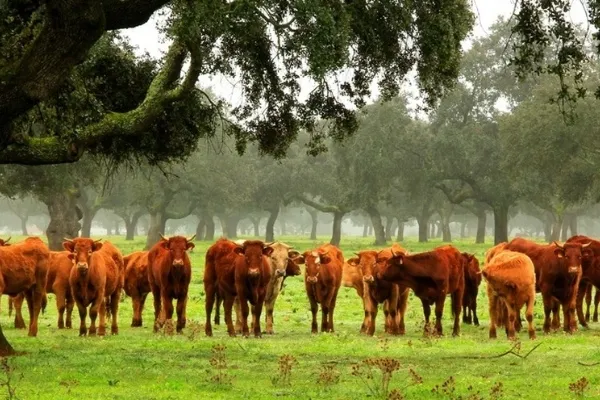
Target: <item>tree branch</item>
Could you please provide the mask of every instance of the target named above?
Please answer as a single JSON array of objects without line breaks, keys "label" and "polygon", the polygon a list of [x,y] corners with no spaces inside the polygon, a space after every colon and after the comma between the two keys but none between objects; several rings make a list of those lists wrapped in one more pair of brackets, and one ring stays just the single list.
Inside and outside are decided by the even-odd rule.
[{"label": "tree branch", "polygon": [[160,115],[166,105],[179,100],[194,88],[201,69],[201,62],[198,55],[193,51],[190,64],[186,77],[180,85],[175,85],[181,73],[186,56],[187,50],[178,42],[174,42],[169,49],[164,66],[151,83],[145,99],[136,109],[123,113],[110,113],[97,123],[87,126],[82,132],[72,139],[62,139],[57,136],[38,138],[20,137],[18,142],[12,143],[0,152],[0,164],[17,163],[27,165],[41,165],[61,163],[71,163],[79,160],[86,150],[111,137],[130,135],[130,136],[141,135],[148,131],[152,124]]},{"label": "tree branch", "polygon": [[302,195],[296,195],[295,197],[307,205],[314,208],[315,209],[324,213],[331,213],[342,212],[339,207],[336,206],[326,205],[320,203],[312,200],[307,197],[308,196]]},{"label": "tree branch", "polygon": [[439,183],[434,186],[443,192],[447,197],[449,202],[453,204],[460,204],[469,199],[474,199],[475,197],[473,190],[469,190],[469,188],[462,187],[460,191],[454,191],[452,190],[442,183]]},{"label": "tree branch", "polygon": [[131,0],[127,1],[119,0],[103,0],[106,23],[106,30],[113,30],[136,27],[145,23],[149,20],[153,13],[171,1],[169,0]]}]

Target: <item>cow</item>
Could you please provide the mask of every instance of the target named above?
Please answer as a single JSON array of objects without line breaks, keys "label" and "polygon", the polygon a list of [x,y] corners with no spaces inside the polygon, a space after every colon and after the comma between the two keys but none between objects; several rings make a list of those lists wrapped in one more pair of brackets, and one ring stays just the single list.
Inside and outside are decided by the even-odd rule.
[{"label": "cow", "polygon": [[[375,321],[379,304],[383,303],[385,319],[384,329],[386,333],[390,333],[396,335],[405,333],[404,314],[405,314],[409,292],[407,287],[400,287],[399,285],[379,279],[377,275],[379,269],[379,265],[385,264],[392,256],[392,249],[385,249],[380,251],[376,251],[368,250],[357,253],[358,260],[351,259],[347,262],[352,265],[356,262],[362,273],[363,293],[363,301],[365,317],[361,328],[361,332],[371,336],[375,333]],[[407,252],[397,245],[396,251],[400,251]]]},{"label": "cow", "polygon": [[[111,320],[111,334],[117,335],[119,330],[118,325],[118,311],[121,293],[124,282],[124,264],[121,252],[111,242],[78,237],[73,239],[64,239],[63,245],[74,265],[70,272],[69,282],[73,297],[78,308],[80,319],[79,336],[85,336],[86,334],[104,336],[106,332],[106,313]],[[88,331],[86,324],[87,309],[89,305],[89,312],[91,323]],[[96,319],[99,315],[98,327],[96,330]]]},{"label": "cow", "polygon": [[[69,278],[73,263],[69,256],[70,252],[64,251],[58,252],[54,251],[50,251],[48,261],[48,271],[46,287],[46,293],[55,293],[58,316],[57,329],[72,328],[72,313],[75,303],[70,289]],[[25,293],[23,292],[18,295],[10,298],[12,304],[14,304],[15,312],[15,328],[24,328],[25,326],[22,315],[22,305],[25,298]],[[42,302],[42,314],[46,306],[47,297],[45,295]]]},{"label": "cow", "polygon": [[359,257],[352,257],[346,261],[343,266],[342,277],[342,286],[354,288],[362,301],[364,293],[363,277],[362,272],[359,265]]},{"label": "cow", "polygon": [[431,305],[435,303],[435,312],[436,320],[434,334],[443,335],[441,320],[446,296],[451,295],[452,312],[454,317],[453,336],[458,336],[460,332],[460,314],[462,310],[462,302],[464,291],[464,260],[460,252],[454,246],[446,245],[427,252],[408,255],[392,250],[392,257],[379,269],[378,278],[411,288],[422,303],[425,317],[425,334],[429,333],[429,320],[431,312]]},{"label": "cow", "polygon": [[268,285],[271,279],[271,268],[267,259],[273,252],[273,248],[259,240],[249,240],[239,244],[224,238],[220,238],[206,252],[204,278],[206,318],[205,331],[206,336],[212,336],[211,314],[217,296],[223,300],[228,334],[233,337],[237,335],[233,325],[232,313],[236,297],[240,305],[242,332],[243,337],[249,336],[248,318],[249,312],[248,301],[252,306],[252,324],[255,337],[261,337],[260,319]]},{"label": "cow", "polygon": [[[584,244],[572,242],[561,245],[556,242],[548,245],[541,245],[526,239],[516,238],[507,244],[506,249],[520,252],[529,256],[534,265],[536,277],[536,290],[542,293],[545,315],[544,332],[549,334],[550,328],[560,329],[559,309],[562,304],[564,317],[564,332],[571,333],[577,330],[575,315],[578,289],[582,274],[582,258],[593,256],[592,250],[588,248],[590,244],[589,242]],[[550,323],[551,313],[555,313]]]},{"label": "cow", "polygon": [[526,317],[528,324],[529,339],[535,339],[536,335],[533,320],[533,313],[535,298],[535,271],[533,263],[529,257],[525,254],[508,250],[504,250],[496,253],[488,260],[482,273],[487,282],[487,290],[490,318],[489,337],[494,340],[497,336],[496,326],[504,326],[508,339],[515,339],[515,330],[519,311],[526,303]]},{"label": "cow", "polygon": [[130,296],[132,300],[133,313],[131,327],[142,327],[142,315],[144,306],[147,296],[151,291],[148,275],[148,251],[139,251],[130,254],[124,257],[125,270],[124,289],[126,295]]},{"label": "cow", "polygon": [[465,288],[462,302],[463,304],[463,323],[469,324],[474,323],[475,326],[479,326],[479,321],[477,315],[477,300],[478,292],[481,281],[481,273],[478,258],[471,254],[463,252],[462,255],[464,259],[465,271],[464,270],[465,284]]},{"label": "cow", "polygon": [[[582,270],[582,275],[577,295],[576,306],[576,311],[580,325],[587,328],[590,315],[589,308],[591,297],[591,290],[593,286],[600,287],[600,241],[595,240],[583,235],[575,235],[567,240],[566,243],[574,243],[585,244],[589,243],[589,256],[584,256],[581,262]],[[587,315],[583,315],[583,302],[585,297],[589,295],[590,300],[588,300]],[[596,312],[596,322],[597,320],[597,310]]]},{"label": "cow", "polygon": [[175,236],[167,238],[161,234],[161,240],[152,247],[148,253],[148,281],[153,295],[155,320],[153,329],[155,333],[164,325],[166,320],[172,320],[173,314],[173,299],[177,299],[176,310],[177,317],[176,330],[179,334],[186,326],[186,308],[188,297],[188,292],[192,274],[191,264],[187,251],[195,247],[193,242],[195,235],[188,239],[183,236]]},{"label": "cow", "polygon": [[15,296],[23,292],[28,304],[30,318],[28,336],[37,336],[38,328],[38,319],[46,289],[48,270],[48,262],[50,251],[40,238],[30,237],[21,242],[8,246],[0,246],[0,295],[5,294]]},{"label": "cow", "polygon": [[341,250],[335,246],[327,244],[312,251],[307,251],[295,261],[301,264],[306,264],[305,275],[305,287],[311,310],[312,316],[311,333],[318,333],[317,318],[318,305],[320,304],[322,313],[321,332],[334,332],[334,322],[333,318],[338,292],[341,285],[344,260]]}]

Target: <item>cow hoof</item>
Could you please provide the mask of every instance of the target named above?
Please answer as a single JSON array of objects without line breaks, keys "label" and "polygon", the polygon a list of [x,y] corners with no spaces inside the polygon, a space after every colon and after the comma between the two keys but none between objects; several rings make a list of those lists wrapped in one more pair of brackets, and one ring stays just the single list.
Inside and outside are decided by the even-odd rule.
[{"label": "cow hoof", "polygon": [[213,335],[212,329],[208,330],[210,329],[206,329],[205,331],[205,335],[209,337],[212,337]]},{"label": "cow hoof", "polygon": [[533,332],[529,332],[529,337],[531,340],[535,340],[536,338],[536,334],[534,330]]},{"label": "cow hoof", "polygon": [[29,332],[28,335],[30,337],[35,337],[37,336],[37,332]]},{"label": "cow hoof", "polygon": [[118,327],[114,327],[116,328],[111,328],[111,334],[114,335],[118,335],[119,331]]},{"label": "cow hoof", "polygon": [[15,329],[25,329],[26,327],[24,323],[25,322],[15,322]]}]

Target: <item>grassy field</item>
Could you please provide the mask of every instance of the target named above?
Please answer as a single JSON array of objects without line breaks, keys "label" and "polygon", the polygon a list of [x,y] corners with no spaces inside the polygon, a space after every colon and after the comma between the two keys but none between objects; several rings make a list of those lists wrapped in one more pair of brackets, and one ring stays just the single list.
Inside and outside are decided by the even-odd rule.
[{"label": "grassy field", "polygon": [[[541,297],[537,300],[535,320],[539,338],[532,343],[524,330],[520,335],[520,354],[524,355],[535,346],[540,345],[525,359],[510,354],[492,358],[511,349],[513,345],[500,335],[498,340],[488,340],[488,316],[484,282],[480,290],[478,311],[481,327],[461,325],[461,337],[452,338],[448,299],[444,319],[445,338],[424,338],[422,331],[423,318],[420,302],[411,296],[407,318],[407,334],[401,338],[383,334],[381,312],[378,319],[375,337],[366,337],[358,334],[363,314],[361,301],[353,289],[341,287],[335,314],[336,333],[310,335],[310,313],[301,276],[287,280],[275,310],[275,335],[258,339],[228,338],[224,325],[214,327],[215,336],[209,339],[204,336],[204,295],[202,285],[204,254],[210,243],[198,243],[192,255],[193,275],[187,314],[191,320],[182,335],[152,334],[152,304],[151,295],[144,310],[144,328],[129,328],[132,312],[130,298],[123,299],[120,310],[120,334],[116,336],[79,338],[77,329],[59,331],[56,327],[56,308],[51,294],[46,314],[42,316],[38,338],[28,338],[25,331],[16,331],[7,316],[6,297],[2,302],[2,325],[8,338],[16,349],[27,353],[8,360],[9,372],[0,372],[0,383],[9,379],[19,399],[235,399],[266,399],[280,397],[296,399],[328,398],[341,399],[387,398],[375,389],[381,386],[381,374],[375,369],[371,380],[363,367],[357,374],[353,366],[370,357],[391,358],[399,362],[399,367],[390,378],[389,389],[398,389],[406,399],[494,399],[560,399],[579,398],[568,386],[584,376],[589,383],[582,391],[585,398],[600,398],[600,366],[582,366],[579,362],[590,364],[600,362],[600,324],[591,323],[591,329],[568,336],[561,332],[545,335],[541,331],[542,318]],[[369,241],[357,238],[344,238],[342,249],[348,258],[354,251],[371,247]],[[488,245],[475,245],[470,240],[454,244],[462,250],[475,253],[481,260]],[[124,254],[143,248],[143,240],[130,242],[114,239]],[[403,245],[411,251],[427,251],[440,243],[421,244],[407,240]],[[283,238],[301,251],[310,248],[321,242]],[[286,354],[295,358],[288,376],[279,361]],[[219,382],[211,362],[226,365]],[[220,359],[213,354],[213,347],[224,344]],[[0,389],[0,398],[9,392],[4,383]],[[75,311],[72,324],[77,327],[80,319]],[[411,376],[416,374],[422,378],[419,384]]]}]

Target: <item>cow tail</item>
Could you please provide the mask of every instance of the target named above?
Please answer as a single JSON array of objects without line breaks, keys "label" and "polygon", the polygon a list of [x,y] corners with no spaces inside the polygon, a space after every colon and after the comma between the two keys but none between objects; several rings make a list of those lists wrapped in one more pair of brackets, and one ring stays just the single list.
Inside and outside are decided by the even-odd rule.
[{"label": "cow tail", "polygon": [[111,296],[107,296],[106,295],[105,300],[106,318],[109,319],[111,318]]},{"label": "cow tail", "polygon": [[44,292],[42,299],[41,310],[43,315],[45,312],[45,308],[46,310],[48,300],[47,298],[47,294],[45,293]]}]

